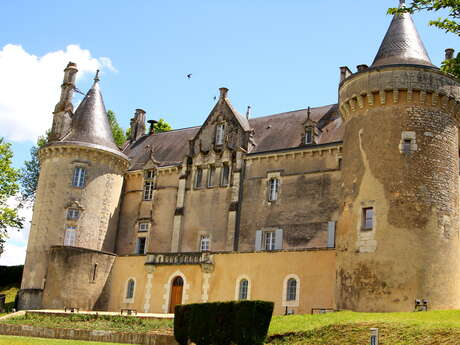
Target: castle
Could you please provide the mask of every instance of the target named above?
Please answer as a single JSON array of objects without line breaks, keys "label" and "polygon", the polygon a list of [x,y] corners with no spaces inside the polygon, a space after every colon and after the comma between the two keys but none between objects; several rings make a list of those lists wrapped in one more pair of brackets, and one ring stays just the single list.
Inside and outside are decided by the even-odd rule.
[{"label": "castle", "polygon": [[72,102],[77,66],[70,62],[65,70],[61,97],[53,113],[53,124],[49,143],[39,151],[41,168],[19,301],[20,309],[77,307],[89,310],[135,309],[139,312],[170,313],[176,304],[241,299],[261,299],[275,302],[275,313],[308,313],[315,308],[367,311],[412,311],[416,299],[425,299],[430,309],[460,309],[459,158],[460,83],[432,64],[409,14],[394,17],[372,65],[359,65],[356,74],[341,66],[338,104],[250,119],[239,114],[230,102],[227,88],[220,88],[220,97],[202,126],[157,133],[142,109],[137,109],[131,124],[130,140],[121,149],[114,144],[97,76],[91,88],[74,112]]}]

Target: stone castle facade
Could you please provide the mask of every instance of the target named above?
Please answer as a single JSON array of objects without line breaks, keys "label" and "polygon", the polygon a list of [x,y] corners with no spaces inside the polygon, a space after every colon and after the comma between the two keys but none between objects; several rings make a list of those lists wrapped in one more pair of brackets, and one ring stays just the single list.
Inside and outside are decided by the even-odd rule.
[{"label": "stone castle facade", "polygon": [[71,103],[77,66],[70,62],[65,71],[61,98],[55,109],[50,143],[40,150],[41,169],[19,301],[20,308],[53,308],[76,307],[92,310],[135,309],[140,312],[169,313],[176,304],[239,299],[259,299],[275,301],[275,313],[308,313],[314,308],[349,309],[360,311],[411,311],[416,299],[428,299],[429,308],[440,309],[460,308],[459,157],[460,83],[432,65],[409,14],[394,17],[372,66],[360,65],[356,73],[341,67],[338,104],[250,119],[239,114],[229,101],[227,88],[220,88],[220,97],[202,126],[157,133],[142,109],[137,109],[131,124],[131,138],[121,149],[114,144],[97,78],[75,112]]}]

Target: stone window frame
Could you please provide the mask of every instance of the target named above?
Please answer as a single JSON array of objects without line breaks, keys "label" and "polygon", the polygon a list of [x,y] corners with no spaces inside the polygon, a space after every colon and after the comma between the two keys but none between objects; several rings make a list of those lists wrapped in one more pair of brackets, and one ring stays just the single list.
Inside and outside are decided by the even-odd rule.
[{"label": "stone window frame", "polygon": [[[375,225],[375,209],[373,205],[371,206],[362,207],[361,212],[361,231],[371,231],[374,229]],[[368,217],[368,213],[370,209],[371,213],[371,218]],[[369,218],[370,220],[370,225],[368,222]]]},{"label": "stone window frame", "polygon": [[[137,282],[135,277],[128,277],[128,278],[125,285],[123,295],[123,302],[127,304],[133,304],[135,300],[136,290]],[[128,297],[128,293],[129,285],[131,281],[133,282],[132,295],[131,297]]]},{"label": "stone window frame", "polygon": [[418,146],[416,140],[416,133],[413,131],[402,131],[401,135],[401,139],[398,147],[401,154],[410,154],[417,151],[418,150]]},{"label": "stone window frame", "polygon": [[[203,178],[205,170],[203,166],[198,166],[194,167],[193,185],[194,189],[203,189],[204,187],[203,182]],[[200,179],[198,179],[198,176],[200,176]],[[199,184],[197,183],[200,182]]]},{"label": "stone window frame", "polygon": [[[147,241],[148,237],[146,233],[140,233],[137,237],[136,235],[136,240],[134,254],[137,255],[146,255],[148,245]],[[139,252],[139,243],[140,239],[144,239],[144,248],[143,252]]]},{"label": "stone window frame", "polygon": [[[137,233],[149,233],[151,226],[151,222],[148,220],[138,220],[137,223]],[[146,229],[141,230],[141,225],[147,225]]]},{"label": "stone window frame", "polygon": [[[282,298],[282,306],[285,307],[298,307],[300,304],[300,279],[298,275],[294,274],[290,274],[286,276],[285,277],[283,281]],[[291,278],[296,280],[296,296],[295,300],[287,300],[287,286],[288,282]]]},{"label": "stone window frame", "polygon": [[70,207],[66,208],[66,219],[69,221],[78,221],[78,220],[80,217],[81,212],[80,208],[76,207]]},{"label": "stone window frame", "polygon": [[[314,145],[315,143],[315,129],[313,126],[309,125],[310,126],[305,126],[304,138],[304,142],[303,140],[304,145]],[[310,140],[306,140],[308,139],[308,137]],[[310,133],[310,139],[309,136],[309,135]]]},{"label": "stone window frame", "polygon": [[251,300],[251,287],[252,283],[251,280],[248,275],[244,274],[239,276],[238,276],[235,282],[235,299],[236,301],[241,300],[240,297],[240,289],[241,283],[244,279],[245,280],[248,282],[247,291],[247,296],[245,300]]},{"label": "stone window frame", "polygon": [[[224,145],[225,141],[226,123],[226,121],[222,120],[218,122],[217,122],[215,126],[214,143],[214,145],[219,147]],[[221,133],[220,135],[218,134]],[[221,127],[221,131],[220,129]]]},{"label": "stone window frame", "polygon": [[[209,252],[211,249],[211,236],[209,233],[205,232],[200,232],[199,235],[198,242],[198,246],[199,252]],[[203,240],[206,239],[207,239],[207,248],[206,250],[203,250]]]},{"label": "stone window frame", "polygon": [[217,169],[216,165],[212,164],[208,166],[207,173],[206,184],[207,188],[213,188],[218,186],[218,184],[216,184],[216,175]]},{"label": "stone window frame", "polygon": [[[227,187],[231,185],[230,181],[231,177],[231,166],[230,162],[223,162],[221,168],[221,174],[219,183],[220,187]],[[224,177],[225,169],[226,167],[228,172],[227,176],[227,180],[225,184],[224,182]]]}]

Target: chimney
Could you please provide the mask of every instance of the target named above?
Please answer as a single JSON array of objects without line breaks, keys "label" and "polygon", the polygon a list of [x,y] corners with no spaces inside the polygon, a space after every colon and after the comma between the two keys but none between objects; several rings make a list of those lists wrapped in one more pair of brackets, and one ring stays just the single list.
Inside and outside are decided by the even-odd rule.
[{"label": "chimney", "polygon": [[363,72],[367,70],[368,70],[369,66],[368,68],[368,65],[365,64],[361,64],[357,66],[357,71],[359,72]]},{"label": "chimney", "polygon": [[146,112],[142,109],[136,109],[135,112],[134,116],[130,121],[131,134],[130,137],[131,141],[135,141],[145,135],[145,124],[146,118],[145,116]]},{"label": "chimney", "polygon": [[246,118],[249,119],[250,115],[251,107],[249,104],[247,107]]},{"label": "chimney", "polygon": [[342,66],[341,68],[340,66],[340,82],[341,82],[347,78],[352,74],[351,70],[346,66]]},{"label": "chimney", "polygon": [[154,125],[159,122],[155,120],[149,120],[147,121],[149,124],[149,135],[151,135],[155,133],[155,130]]},{"label": "chimney", "polygon": [[229,92],[228,88],[222,87],[220,88],[219,89],[220,93],[220,97],[221,99],[225,99],[227,96],[228,90]]},{"label": "chimney", "polygon": [[445,49],[445,60],[449,60],[454,58],[454,56],[455,50],[452,48],[449,48]]}]

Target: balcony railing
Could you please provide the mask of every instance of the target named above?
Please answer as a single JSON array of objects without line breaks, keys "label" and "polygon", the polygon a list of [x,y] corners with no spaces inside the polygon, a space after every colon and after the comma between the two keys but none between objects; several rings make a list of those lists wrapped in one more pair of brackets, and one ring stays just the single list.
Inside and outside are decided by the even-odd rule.
[{"label": "balcony railing", "polygon": [[147,255],[146,263],[144,264],[151,265],[185,265],[183,264],[194,265],[207,264],[211,263],[210,252],[193,252],[191,253],[151,253]]}]

